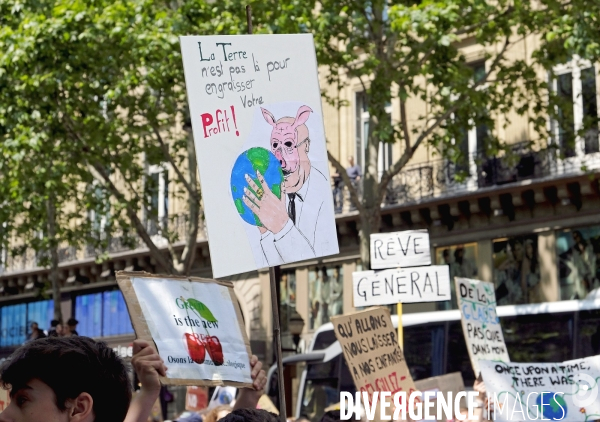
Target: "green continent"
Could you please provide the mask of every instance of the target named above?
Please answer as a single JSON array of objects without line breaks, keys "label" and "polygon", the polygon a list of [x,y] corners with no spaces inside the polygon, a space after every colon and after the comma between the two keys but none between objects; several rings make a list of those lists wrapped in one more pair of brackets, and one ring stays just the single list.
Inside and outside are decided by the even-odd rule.
[{"label": "green continent", "polygon": [[267,150],[263,148],[256,147],[248,150],[247,152],[247,156],[252,166],[255,171],[260,171],[260,173],[264,175],[269,165],[269,155]]},{"label": "green continent", "polygon": [[242,199],[238,198],[239,199],[235,199],[234,202],[239,214],[244,214],[245,210],[244,209],[244,205]]},{"label": "green continent", "polygon": [[281,198],[281,184],[274,184],[273,186],[272,184],[271,191],[279,198]]},{"label": "green continent", "polygon": [[233,193],[237,192],[237,187],[233,185],[232,186],[232,192],[235,192]]},{"label": "green continent", "polygon": [[261,227],[263,226],[256,214],[253,213],[253,215],[255,222],[257,226]]}]

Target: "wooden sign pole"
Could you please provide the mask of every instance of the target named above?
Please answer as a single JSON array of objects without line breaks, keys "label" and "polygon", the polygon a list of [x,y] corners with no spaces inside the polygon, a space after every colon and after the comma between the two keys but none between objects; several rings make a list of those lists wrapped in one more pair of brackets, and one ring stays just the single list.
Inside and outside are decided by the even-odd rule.
[{"label": "wooden sign pole", "polygon": [[[282,358],[281,332],[279,310],[279,299],[277,296],[278,289],[277,288],[277,279],[274,266],[269,268],[269,273],[271,296],[271,301],[273,320],[273,337],[277,366],[278,389],[279,409],[279,418],[281,422],[287,422],[283,367]],[[247,4],[246,8],[247,28],[250,35],[253,33],[252,20],[252,15],[251,6]]]},{"label": "wooden sign pole", "polygon": [[400,301],[397,305],[398,325],[397,331],[398,335],[398,342],[400,346],[400,347],[404,352],[403,339],[403,324],[402,320],[403,310],[403,305]]}]

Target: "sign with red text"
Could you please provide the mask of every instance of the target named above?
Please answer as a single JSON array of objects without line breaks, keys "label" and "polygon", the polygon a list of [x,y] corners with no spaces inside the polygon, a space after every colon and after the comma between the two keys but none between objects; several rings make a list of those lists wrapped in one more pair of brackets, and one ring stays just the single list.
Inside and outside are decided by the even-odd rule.
[{"label": "sign with red text", "polygon": [[360,307],[401,303],[410,303],[446,301],[451,299],[449,266],[445,265],[417,267],[402,269],[397,269],[378,271],[371,271],[353,272],[353,295],[355,307]]},{"label": "sign with red text", "polygon": [[243,324],[238,302],[233,290],[233,284],[228,282],[190,277],[152,275],[140,272],[117,272],[117,281],[125,299],[137,337],[155,344],[157,351],[167,367],[166,377],[161,378],[163,384],[185,385],[246,387],[251,385],[250,351],[249,342]]},{"label": "sign with red text", "polygon": [[310,34],[287,35],[189,36],[180,37],[188,98],[206,218],[213,275],[217,278],[272,266],[337,254],[338,247],[316,60],[313,38]]},{"label": "sign with red text", "polygon": [[357,391],[368,393],[370,398],[374,392],[389,392],[393,395],[398,392],[406,392],[408,398],[416,389],[401,348],[398,343],[397,333],[391,319],[389,308],[378,307],[351,314],[330,318],[333,324],[336,337],[340,343],[347,364],[354,381]]},{"label": "sign with red text", "polygon": [[477,377],[480,371],[479,360],[494,360],[506,362],[510,362],[499,319],[496,313],[496,303],[494,285],[489,282],[455,277],[456,291],[459,309],[461,313],[462,326],[469,354],[474,372]]},{"label": "sign with red text", "polygon": [[381,269],[399,268],[431,265],[431,256],[429,236],[428,232],[424,229],[387,233],[370,234],[370,242],[371,269]]}]

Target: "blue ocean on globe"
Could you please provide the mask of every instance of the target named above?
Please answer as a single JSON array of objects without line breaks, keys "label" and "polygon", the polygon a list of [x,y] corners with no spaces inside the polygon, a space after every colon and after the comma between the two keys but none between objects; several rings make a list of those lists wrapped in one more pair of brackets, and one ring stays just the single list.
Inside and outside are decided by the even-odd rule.
[{"label": "blue ocean on globe", "polygon": [[536,403],[537,407],[541,410],[544,419],[557,421],[565,419],[567,415],[567,405],[564,399],[560,394],[556,394],[552,392],[544,392],[542,395],[541,393],[537,396]]},{"label": "blue ocean on globe", "polygon": [[248,185],[244,175],[250,175],[257,185],[261,186],[255,173],[259,171],[264,178],[269,188],[277,197],[281,198],[281,185],[284,179],[280,163],[274,155],[269,150],[259,147],[251,148],[239,155],[232,169],[230,185],[234,203],[238,212],[244,221],[255,226],[263,226],[258,217],[243,203],[244,191],[246,187],[250,190],[255,193]]}]

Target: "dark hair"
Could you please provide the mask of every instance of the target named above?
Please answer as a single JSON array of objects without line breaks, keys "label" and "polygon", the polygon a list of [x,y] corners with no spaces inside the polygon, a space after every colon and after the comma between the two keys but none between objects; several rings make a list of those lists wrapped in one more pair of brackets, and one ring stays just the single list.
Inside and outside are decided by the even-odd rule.
[{"label": "dark hair", "polygon": [[53,319],[50,324],[51,324],[51,327],[56,327],[60,324],[59,320]]},{"label": "dark hair", "polygon": [[105,422],[124,421],[131,399],[131,384],[125,367],[121,359],[103,342],[98,342],[86,337],[53,337],[40,339],[26,344],[15,351],[0,368],[0,383],[6,388],[11,388],[11,396],[33,379],[38,379],[49,386],[56,394],[56,404],[59,410],[65,411],[67,399],[73,399],[83,392],[89,393],[93,400],[93,409],[95,416],[94,422]]},{"label": "dark hair", "polygon": [[320,420],[320,422],[337,422],[341,420],[340,414],[340,410],[333,410],[325,413]]},{"label": "dark hair", "polygon": [[274,414],[265,410],[259,409],[249,409],[244,408],[235,410],[226,416],[219,420],[219,422],[279,422],[279,418]]},{"label": "dark hair", "polygon": [[67,325],[70,326],[74,326],[78,324],[78,320],[75,319],[75,318],[71,318],[67,321]]}]

